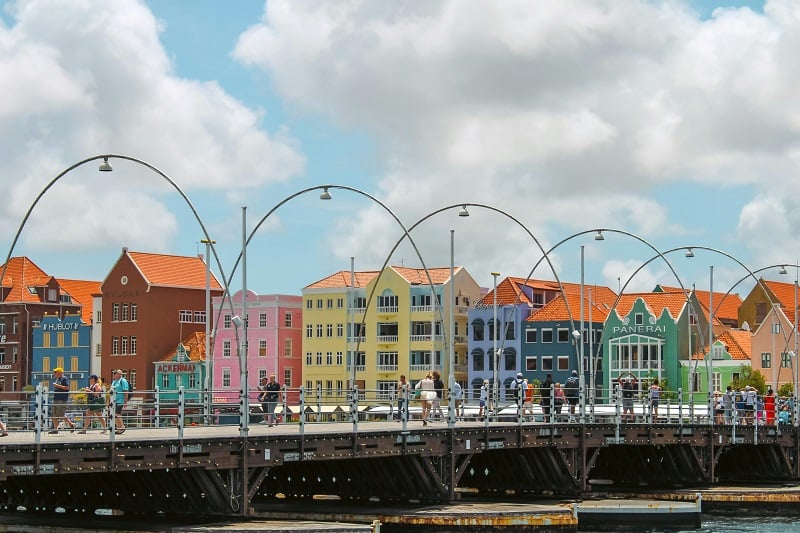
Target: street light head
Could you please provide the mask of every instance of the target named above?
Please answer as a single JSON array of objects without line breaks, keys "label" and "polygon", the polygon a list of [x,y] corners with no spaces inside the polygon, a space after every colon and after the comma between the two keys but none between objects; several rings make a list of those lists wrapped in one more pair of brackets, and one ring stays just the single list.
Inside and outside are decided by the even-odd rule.
[{"label": "street light head", "polygon": [[785,265],[781,265],[781,267],[779,271],[779,274],[784,275],[788,274],[787,270]]},{"label": "street light head", "polygon": [[236,328],[240,328],[242,325],[242,319],[238,315],[234,315],[231,319],[231,321],[234,325]]},{"label": "street light head", "polygon": [[466,205],[463,205],[461,209],[459,210],[458,215],[460,217],[466,217],[470,216],[470,214],[468,210]]},{"label": "street light head", "polygon": [[695,257],[695,255],[692,249],[693,248],[688,248],[687,252],[685,253],[685,257],[690,258]]},{"label": "street light head", "polygon": [[597,230],[597,233],[594,237],[595,240],[600,241],[604,240],[605,239],[602,233],[602,230]]},{"label": "street light head", "polygon": [[332,199],[332,196],[328,190],[328,187],[323,187],[323,191],[320,195],[320,199],[323,200],[328,200]]},{"label": "street light head", "polygon": [[577,341],[578,340],[579,340],[581,336],[581,332],[577,330],[573,330],[572,333],[573,338]]},{"label": "street light head", "polygon": [[101,172],[109,172],[113,171],[113,169],[109,162],[107,157],[104,157],[102,162],[99,166],[98,170]]}]

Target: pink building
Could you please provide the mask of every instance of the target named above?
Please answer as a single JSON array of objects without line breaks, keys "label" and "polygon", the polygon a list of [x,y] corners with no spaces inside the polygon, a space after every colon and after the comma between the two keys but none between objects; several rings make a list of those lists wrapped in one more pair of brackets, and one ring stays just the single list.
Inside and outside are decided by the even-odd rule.
[{"label": "pink building", "polygon": [[[248,289],[246,298],[247,308],[247,345],[248,390],[254,391],[262,378],[274,372],[278,382],[289,389],[299,387],[302,382],[302,297],[291,295],[259,295]],[[214,313],[214,328],[212,368],[212,389],[217,391],[214,395],[217,401],[235,401],[240,387],[240,373],[234,316],[243,317],[242,290],[232,296],[233,312],[229,302],[219,297],[212,298]],[[239,330],[240,339],[244,337],[243,325]],[[256,394],[250,394],[252,402]]]}]

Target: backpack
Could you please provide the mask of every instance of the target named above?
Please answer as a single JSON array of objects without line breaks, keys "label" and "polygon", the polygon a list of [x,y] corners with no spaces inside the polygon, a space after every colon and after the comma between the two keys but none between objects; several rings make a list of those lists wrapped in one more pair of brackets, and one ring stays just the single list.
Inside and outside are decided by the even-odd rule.
[{"label": "backpack", "polygon": [[565,382],[566,396],[571,397],[577,397],[578,395],[579,382],[578,378],[574,376],[570,376]]}]

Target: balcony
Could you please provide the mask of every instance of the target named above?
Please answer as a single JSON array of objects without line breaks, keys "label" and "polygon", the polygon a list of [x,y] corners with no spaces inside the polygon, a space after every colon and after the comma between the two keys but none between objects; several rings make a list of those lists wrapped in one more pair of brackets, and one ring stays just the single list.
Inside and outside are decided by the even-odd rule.
[{"label": "balcony", "polygon": [[461,315],[467,315],[469,310],[469,307],[465,306],[457,306],[456,309],[456,314]]},{"label": "balcony", "polygon": [[377,342],[380,343],[384,344],[397,343],[398,341],[398,335],[381,335],[377,336]]},{"label": "balcony", "polygon": [[413,373],[415,371],[418,372],[424,372],[432,370],[430,363],[425,363],[427,364],[414,364],[410,365],[410,369]]},{"label": "balcony", "polygon": [[398,306],[383,306],[377,308],[377,312],[381,314],[386,314],[397,313],[398,311]]},{"label": "balcony", "polygon": [[432,339],[430,334],[425,335],[410,335],[410,342],[428,342],[435,341],[440,342],[444,339],[441,335],[437,335]]},{"label": "balcony", "polygon": [[414,313],[421,313],[425,312],[429,313],[432,312],[432,306],[430,305],[423,305],[421,306],[412,306],[411,308],[411,312]]},{"label": "balcony", "polygon": [[377,371],[380,372],[394,372],[398,371],[398,365],[396,364],[389,364],[385,365],[377,365]]},{"label": "balcony", "polygon": [[454,338],[454,343],[459,344],[463,344],[467,343],[467,340],[465,336],[455,335]]},{"label": "balcony", "polygon": [[364,314],[366,308],[360,307],[358,308],[350,308],[350,311],[355,314]]}]

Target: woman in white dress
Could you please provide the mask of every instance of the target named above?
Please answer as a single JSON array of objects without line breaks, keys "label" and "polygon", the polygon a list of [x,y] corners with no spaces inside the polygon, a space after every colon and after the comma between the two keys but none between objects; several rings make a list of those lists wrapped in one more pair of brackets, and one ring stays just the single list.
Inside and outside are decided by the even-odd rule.
[{"label": "woman in white dress", "polygon": [[428,373],[424,379],[417,382],[415,389],[420,391],[419,397],[421,402],[422,410],[422,421],[424,426],[427,426],[427,421],[430,414],[432,403],[436,396],[434,384],[431,373]]}]

